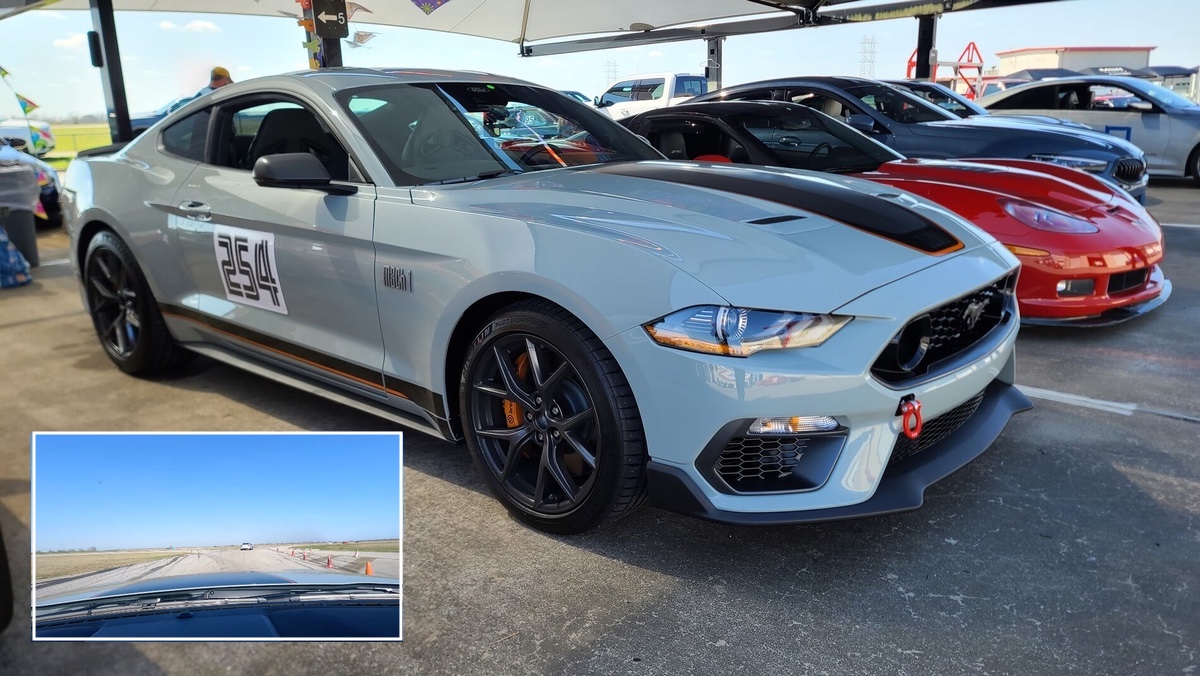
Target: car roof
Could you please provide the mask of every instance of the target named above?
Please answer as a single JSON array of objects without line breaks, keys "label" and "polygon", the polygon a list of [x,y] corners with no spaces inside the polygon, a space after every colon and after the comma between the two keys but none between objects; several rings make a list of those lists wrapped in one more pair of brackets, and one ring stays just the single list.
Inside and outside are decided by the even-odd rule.
[{"label": "car roof", "polygon": [[729,87],[728,89],[737,89],[756,88],[770,86],[791,86],[799,83],[812,84],[821,84],[841,88],[867,84],[879,84],[883,81],[851,76],[802,76],[800,77],[789,77],[758,81]]},{"label": "car roof", "polygon": [[482,71],[409,68],[378,68],[347,67],[298,71],[250,79],[226,85],[212,94],[219,99],[237,93],[252,92],[282,80],[307,82],[310,86],[318,84],[336,91],[374,84],[396,83],[459,82],[465,83],[480,82],[543,87],[532,82]]},{"label": "car roof", "polygon": [[741,101],[720,101],[688,102],[644,112],[640,116],[667,116],[673,113],[685,113],[689,112],[716,115],[727,115],[751,112],[759,112],[773,108],[792,109],[798,108],[813,111],[810,107],[789,101],[745,100]]}]

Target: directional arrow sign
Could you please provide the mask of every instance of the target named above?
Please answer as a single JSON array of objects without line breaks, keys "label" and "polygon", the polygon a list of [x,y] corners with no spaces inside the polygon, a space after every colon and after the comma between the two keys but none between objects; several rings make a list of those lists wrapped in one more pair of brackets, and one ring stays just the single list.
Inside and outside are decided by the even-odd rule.
[{"label": "directional arrow sign", "polygon": [[312,0],[312,15],[315,20],[315,33],[318,38],[343,39],[349,37],[347,2],[343,0]]}]

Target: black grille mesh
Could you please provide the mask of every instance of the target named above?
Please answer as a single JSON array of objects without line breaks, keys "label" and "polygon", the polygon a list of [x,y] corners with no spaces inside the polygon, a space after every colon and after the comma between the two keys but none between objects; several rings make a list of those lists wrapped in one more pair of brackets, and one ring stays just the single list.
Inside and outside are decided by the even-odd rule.
[{"label": "black grille mesh", "polygon": [[745,479],[780,479],[788,477],[801,458],[809,442],[807,437],[784,436],[780,437],[735,437],[727,443],[716,464],[717,473],[733,486]]},{"label": "black grille mesh", "polygon": [[1135,158],[1123,158],[1117,161],[1114,170],[1114,175],[1117,179],[1127,183],[1136,183],[1140,181],[1145,173],[1147,168],[1145,161]]},{"label": "black grille mesh", "polygon": [[924,422],[922,432],[918,438],[913,440],[901,434],[896,442],[888,465],[893,464],[927,449],[945,438],[958,429],[976,412],[984,397],[985,392],[981,392],[974,397],[948,412],[940,416]]},{"label": "black grille mesh", "polygon": [[1149,272],[1148,267],[1136,270],[1114,274],[1109,277],[1108,288],[1108,295],[1114,295],[1137,290],[1144,286],[1148,280]]},{"label": "black grille mesh", "polygon": [[[945,304],[929,313],[932,333],[928,352],[917,369],[910,373],[897,373],[894,366],[894,356],[887,349],[877,360],[872,370],[875,376],[887,382],[896,382],[922,375],[931,366],[971,347],[1003,321],[1008,310],[1008,298],[1015,285],[1015,274],[1005,277],[984,288]],[[979,310],[981,304],[983,309],[972,326],[969,316],[971,309]]]}]

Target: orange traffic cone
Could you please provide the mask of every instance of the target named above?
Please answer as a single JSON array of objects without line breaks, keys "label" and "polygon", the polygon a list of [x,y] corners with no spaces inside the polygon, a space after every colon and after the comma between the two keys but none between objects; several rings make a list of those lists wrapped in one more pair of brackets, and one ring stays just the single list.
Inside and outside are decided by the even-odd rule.
[{"label": "orange traffic cone", "polygon": [[366,564],[365,575],[368,576],[374,575],[373,574],[372,566],[370,561],[369,560]]},{"label": "orange traffic cone", "polygon": [[326,568],[333,568],[332,560],[332,556],[327,556],[327,561]]}]

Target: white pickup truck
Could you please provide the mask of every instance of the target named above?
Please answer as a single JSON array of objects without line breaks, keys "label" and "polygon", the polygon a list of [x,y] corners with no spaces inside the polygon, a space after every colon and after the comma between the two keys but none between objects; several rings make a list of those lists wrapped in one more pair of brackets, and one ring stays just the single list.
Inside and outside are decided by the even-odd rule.
[{"label": "white pickup truck", "polygon": [[613,119],[618,120],[650,110],[677,104],[699,95],[708,93],[708,82],[704,75],[665,73],[637,75],[612,85],[602,96],[593,101],[596,107],[608,113]]}]

